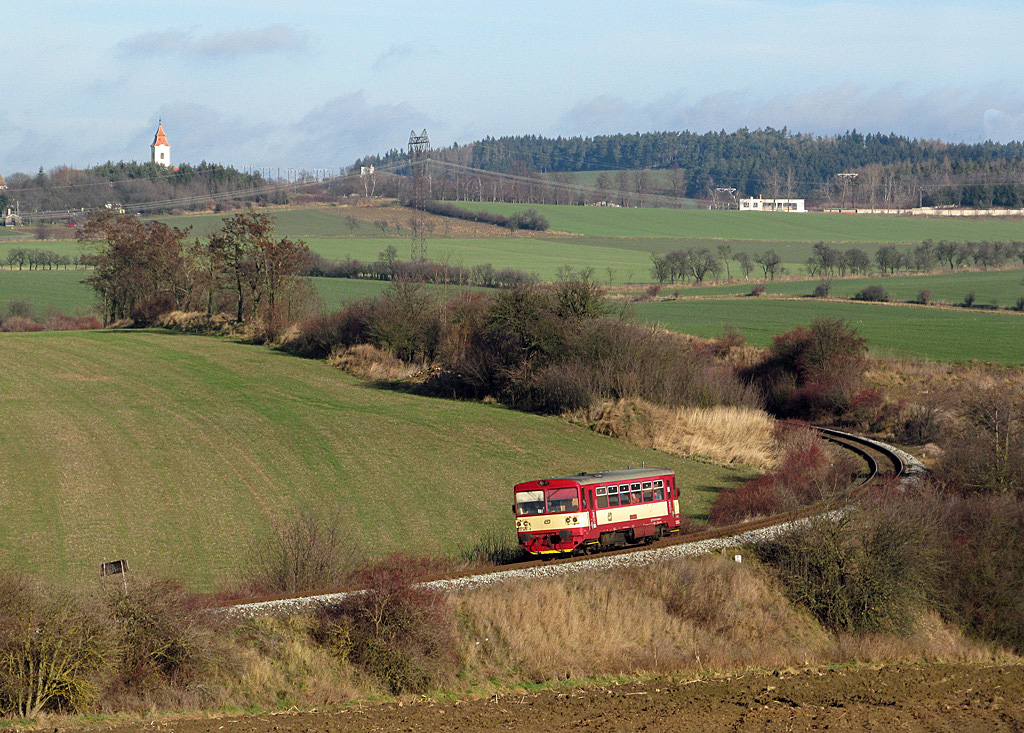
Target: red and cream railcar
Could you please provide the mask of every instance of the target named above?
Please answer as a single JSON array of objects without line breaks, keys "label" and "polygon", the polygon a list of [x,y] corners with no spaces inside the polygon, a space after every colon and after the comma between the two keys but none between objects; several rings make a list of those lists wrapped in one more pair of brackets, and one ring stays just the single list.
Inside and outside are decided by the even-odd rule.
[{"label": "red and cream railcar", "polygon": [[665,534],[678,531],[680,526],[679,505],[674,472],[657,468],[642,468],[578,475],[520,483],[514,486],[514,510],[519,543],[529,553],[541,556],[572,553],[589,553],[604,549],[654,541]]}]

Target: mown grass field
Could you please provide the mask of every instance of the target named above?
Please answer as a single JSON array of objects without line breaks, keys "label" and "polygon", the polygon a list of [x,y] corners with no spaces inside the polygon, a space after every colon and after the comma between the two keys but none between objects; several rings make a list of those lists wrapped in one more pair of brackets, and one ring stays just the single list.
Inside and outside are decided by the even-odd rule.
[{"label": "mown grass field", "polygon": [[67,315],[82,315],[91,310],[95,300],[92,289],[81,281],[90,275],[89,270],[13,270],[0,270],[0,314],[6,313],[10,303],[16,301],[28,303],[33,309],[37,317],[42,317],[52,310],[58,310]]},{"label": "mown grass field", "polygon": [[1020,220],[995,217],[988,219],[931,218],[875,215],[844,215],[809,212],[798,214],[780,214],[698,209],[654,209],[453,202],[469,210],[485,210],[506,215],[532,208],[544,215],[549,221],[553,230],[600,237],[659,237],[770,242],[774,241],[848,243],[917,243],[925,239],[960,241],[1010,241],[1024,239],[1024,224]]},{"label": "mown grass field", "polygon": [[[931,291],[931,301],[952,304],[962,303],[967,292],[975,293],[975,304],[989,305],[994,304],[1004,307],[1014,306],[1018,298],[1024,297],[1024,269],[938,273],[934,274],[844,278],[832,280],[830,287],[830,296],[850,298],[868,286],[880,286],[888,292],[892,300],[916,301],[922,290]],[[751,281],[730,284],[698,286],[692,285],[685,286],[664,284],[661,295],[669,295],[678,290],[681,297],[707,297],[748,294],[753,286]],[[810,296],[821,281],[817,279],[795,281],[763,282],[769,294],[796,296]],[[632,292],[642,292],[639,288]]]},{"label": "mown grass field", "polygon": [[728,298],[650,302],[634,304],[636,318],[676,331],[707,337],[720,336],[728,325],[739,329],[751,344],[761,346],[770,344],[774,336],[821,317],[847,320],[867,341],[870,349],[877,356],[909,357],[952,362],[976,360],[1012,364],[1024,364],[1024,315],[1016,313],[934,308],[906,305],[822,301],[810,299]]},{"label": "mown grass field", "polygon": [[137,575],[180,577],[196,588],[209,588],[235,577],[249,547],[305,507],[340,514],[344,535],[370,552],[458,553],[484,537],[510,529],[511,484],[532,478],[647,463],[677,470],[687,511],[697,516],[705,514],[717,488],[734,484],[744,473],[635,448],[552,418],[538,417],[490,405],[423,398],[372,387],[321,363],[216,338],[141,331],[0,334],[0,564],[63,581],[93,582],[99,562],[124,557]]}]

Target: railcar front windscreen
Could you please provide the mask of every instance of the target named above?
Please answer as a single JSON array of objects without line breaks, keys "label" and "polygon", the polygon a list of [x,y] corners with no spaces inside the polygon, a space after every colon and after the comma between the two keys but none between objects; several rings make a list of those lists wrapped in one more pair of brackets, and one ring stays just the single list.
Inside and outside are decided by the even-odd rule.
[{"label": "railcar front windscreen", "polygon": [[569,488],[551,489],[547,490],[547,509],[548,513],[574,512],[579,510],[579,501],[577,489],[574,486]]},{"label": "railcar front windscreen", "polygon": [[519,516],[539,515],[544,513],[544,494],[543,490],[534,490],[516,492],[516,511]]}]

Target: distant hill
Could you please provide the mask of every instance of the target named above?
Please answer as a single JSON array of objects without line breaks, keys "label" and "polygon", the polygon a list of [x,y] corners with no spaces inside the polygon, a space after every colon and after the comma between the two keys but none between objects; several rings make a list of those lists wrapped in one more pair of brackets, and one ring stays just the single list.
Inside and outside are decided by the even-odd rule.
[{"label": "distant hill", "polygon": [[[432,157],[496,173],[524,175],[563,172],[669,170],[656,192],[682,197],[705,198],[714,187],[733,187],[739,194],[851,201],[878,206],[906,206],[924,204],[1011,207],[1024,206],[1024,185],[1018,183],[1024,170],[1024,143],[955,143],[911,138],[893,134],[851,132],[825,137],[768,128],[755,130],[741,129],[734,132],[652,132],[582,137],[546,137],[531,135],[491,138],[432,151]],[[613,172],[600,187],[619,191],[626,184],[631,191],[644,183],[634,175],[617,178]],[[406,154],[396,150],[359,163],[401,162]],[[860,174],[847,191],[835,177],[840,171]]]}]

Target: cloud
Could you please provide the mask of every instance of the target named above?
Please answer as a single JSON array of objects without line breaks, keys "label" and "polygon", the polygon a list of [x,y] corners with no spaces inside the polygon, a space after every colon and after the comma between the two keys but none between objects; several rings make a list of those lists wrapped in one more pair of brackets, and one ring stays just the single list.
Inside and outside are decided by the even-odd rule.
[{"label": "cloud", "polygon": [[[205,105],[191,104],[164,105],[156,113],[163,121],[175,162],[197,163],[204,160],[243,167],[248,166],[265,166],[313,169],[319,168],[334,169],[349,165],[362,156],[405,146],[411,128],[421,129],[433,122],[408,103],[376,104],[369,103],[362,91],[335,97],[292,121],[273,121],[223,113]],[[151,124],[133,134],[134,159],[144,159],[154,133]]]},{"label": "cloud", "polygon": [[699,132],[768,126],[822,135],[838,134],[854,128],[864,132],[893,132],[911,137],[973,142],[991,139],[1001,143],[1024,137],[1024,107],[1017,97],[1009,95],[996,88],[968,89],[950,86],[921,91],[911,90],[906,83],[874,90],[853,84],[821,86],[809,92],[765,96],[742,91],[725,91],[691,100],[681,93],[642,103],[632,103],[620,97],[603,95],[578,103],[564,114],[558,124],[560,131],[569,134],[596,134],[653,130],[687,130]]},{"label": "cloud", "polygon": [[117,49],[121,55],[136,57],[173,55],[191,57],[225,59],[284,52],[302,52],[308,50],[310,43],[308,35],[300,29],[284,24],[276,24],[261,28],[239,30],[198,37],[194,30],[174,30],[141,34],[117,43]]},{"label": "cloud", "polygon": [[408,43],[404,43],[391,46],[375,60],[371,67],[374,72],[381,72],[404,66],[409,62],[418,58],[436,55],[438,51],[433,47],[418,47]]}]

